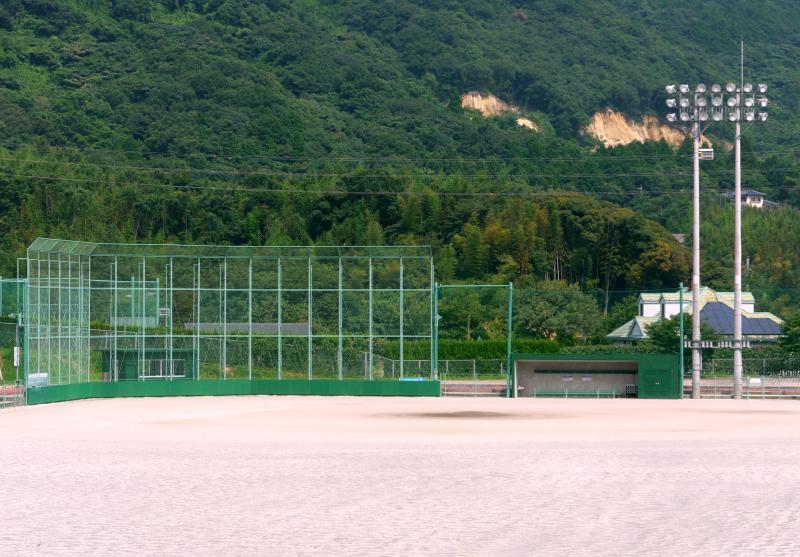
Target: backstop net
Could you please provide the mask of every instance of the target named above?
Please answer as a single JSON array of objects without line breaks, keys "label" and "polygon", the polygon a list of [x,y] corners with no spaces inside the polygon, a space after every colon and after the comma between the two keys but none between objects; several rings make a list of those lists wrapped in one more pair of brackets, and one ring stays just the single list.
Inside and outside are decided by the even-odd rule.
[{"label": "backstop net", "polygon": [[387,380],[414,377],[431,378],[433,264],[429,247],[306,247],[101,244],[39,238],[28,248],[26,263],[28,284],[24,323],[26,330],[25,363],[29,385],[51,385],[98,381],[269,379],[352,379]]}]

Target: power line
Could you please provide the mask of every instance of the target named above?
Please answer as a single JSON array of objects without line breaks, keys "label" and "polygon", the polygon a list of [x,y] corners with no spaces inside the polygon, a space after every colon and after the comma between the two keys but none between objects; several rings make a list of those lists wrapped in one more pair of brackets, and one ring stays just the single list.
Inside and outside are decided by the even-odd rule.
[{"label": "power line", "polygon": [[[509,173],[458,174],[404,173],[392,174],[388,173],[360,174],[351,172],[262,170],[248,171],[232,169],[224,170],[189,168],[174,168],[108,164],[73,161],[53,161],[38,159],[27,159],[0,157],[0,161],[28,164],[79,166],[140,172],[153,172],[241,176],[258,176],[282,178],[343,178],[376,179],[401,179],[405,178],[426,179],[450,179],[454,178],[474,180],[491,179],[529,179],[533,178],[544,179],[624,178],[629,177],[674,177],[691,176],[692,172],[671,172],[667,174],[660,172],[589,173],[581,174]],[[799,168],[775,168],[771,169],[747,169],[747,173],[756,174],[798,172]],[[733,174],[733,170],[710,170],[703,173],[707,175],[718,175]]]},{"label": "power line", "polygon": [[[256,160],[296,162],[405,162],[483,162],[535,161],[550,162],[603,161],[678,159],[692,158],[692,154],[686,155],[675,154],[663,155],[607,155],[579,154],[573,157],[485,157],[475,158],[453,157],[417,157],[413,158],[384,156],[342,156],[338,157],[320,156],[285,156],[265,154],[255,155],[241,155],[233,153],[213,152],[175,153],[164,151],[148,151],[105,148],[96,148],[26,144],[3,144],[3,148],[9,149],[32,148],[40,150],[43,148],[56,150],[73,151],[81,153],[118,153],[130,155],[163,155],[178,159],[197,158],[240,160]],[[753,154],[760,155],[791,153],[800,148],[800,144],[793,144],[781,149],[749,152]]]},{"label": "power line", "polygon": [[[120,187],[129,186],[150,187],[183,190],[214,191],[218,192],[302,195],[379,196],[405,196],[432,195],[448,197],[478,198],[482,197],[513,198],[523,198],[575,196],[606,198],[618,196],[642,196],[653,197],[690,195],[691,191],[687,189],[665,190],[650,190],[643,193],[638,190],[620,191],[568,190],[555,189],[532,191],[476,191],[472,192],[440,191],[436,192],[430,191],[423,192],[408,190],[362,190],[259,188],[158,183],[150,182],[135,182],[50,176],[30,175],[0,172],[0,176],[55,182],[101,184]],[[721,189],[704,189],[704,195],[722,195],[730,191]],[[771,188],[775,190],[793,190],[800,189],[800,185]]]},{"label": "power line", "polygon": [[[318,189],[314,190],[304,189],[296,189],[254,188],[156,183],[138,182],[134,183],[122,181],[76,178],[69,178],[53,176],[30,175],[0,172],[0,176],[58,182],[89,183],[111,185],[121,187],[128,185],[165,188],[184,190],[202,190],[232,192],[286,194],[297,195],[330,195],[391,196],[433,195],[459,197],[533,197],[578,195],[591,196],[639,195],[639,191],[627,191],[552,190],[523,192],[478,191],[474,192],[421,192],[406,190],[397,191],[393,190],[356,190]],[[659,195],[683,195],[691,192],[687,190],[658,191]]]}]

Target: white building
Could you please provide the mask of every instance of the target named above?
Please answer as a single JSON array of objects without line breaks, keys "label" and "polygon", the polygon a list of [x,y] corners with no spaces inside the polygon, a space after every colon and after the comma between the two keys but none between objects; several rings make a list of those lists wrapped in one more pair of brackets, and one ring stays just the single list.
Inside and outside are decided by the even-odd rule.
[{"label": "white building", "polygon": [[[684,289],[681,303],[681,291],[657,293],[641,293],[638,300],[639,308],[638,315],[606,336],[611,340],[620,341],[631,341],[648,339],[646,327],[663,319],[668,319],[680,313],[682,303],[684,313],[692,314],[693,302],[691,289]],[[733,333],[734,292],[717,292],[704,286],[701,290],[701,320],[722,337],[732,337]],[[749,292],[742,292],[742,329],[744,339],[754,341],[775,341],[782,333],[781,326],[783,322],[780,318],[769,312],[755,312],[755,297]]]}]

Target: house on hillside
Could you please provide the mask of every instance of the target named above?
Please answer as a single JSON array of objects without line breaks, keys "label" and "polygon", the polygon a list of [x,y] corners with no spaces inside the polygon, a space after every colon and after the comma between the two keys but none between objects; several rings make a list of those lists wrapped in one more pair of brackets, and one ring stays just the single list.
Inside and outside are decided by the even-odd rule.
[{"label": "house on hillside", "polygon": [[[638,315],[606,336],[610,341],[625,342],[639,341],[647,339],[647,327],[652,324],[679,314],[681,310],[681,292],[677,291],[660,293],[641,293],[638,300],[639,306]],[[701,291],[700,310],[701,320],[723,338],[732,338],[734,317],[734,292],[717,292],[704,286]],[[742,292],[742,331],[744,339],[754,343],[774,342],[782,333],[783,320],[770,312],[755,312],[755,300],[751,292]],[[688,288],[683,291],[683,311],[688,314],[692,314],[692,292]]]},{"label": "house on hillside", "polygon": [[[743,189],[741,192],[741,201],[743,206],[748,207],[762,209],[770,209],[777,208],[779,204],[765,199],[765,193],[750,189]],[[734,192],[726,192],[725,197],[733,202],[735,196]]]}]

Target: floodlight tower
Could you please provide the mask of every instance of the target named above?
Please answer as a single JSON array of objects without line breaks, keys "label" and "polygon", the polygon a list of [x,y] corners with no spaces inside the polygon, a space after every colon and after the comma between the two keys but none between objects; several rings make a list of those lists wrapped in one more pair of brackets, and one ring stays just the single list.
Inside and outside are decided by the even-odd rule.
[{"label": "floodlight tower", "polygon": [[[740,79],[738,88],[732,83],[727,84],[726,89],[730,94],[735,94],[735,102],[731,105],[729,97],[729,105],[735,108],[735,114],[731,112],[731,120],[735,122],[735,173],[734,196],[735,200],[734,249],[734,346],[733,361],[734,383],[734,398],[739,400],[742,396],[742,379],[743,375],[742,354],[742,291],[741,284],[742,280],[741,197],[741,121],[749,122],[766,121],[768,114],[765,110],[768,104],[768,100],[765,95],[768,85],[761,83],[755,89],[752,84],[744,81],[744,52],[742,41],[740,55]],[[756,116],[756,106],[760,109]],[[756,99],[756,90],[759,95]]]},{"label": "floodlight tower", "polygon": [[[713,150],[708,153],[700,149],[701,123],[721,122],[727,119],[736,124],[736,187],[735,196],[737,218],[735,247],[734,280],[735,315],[734,320],[734,343],[738,348],[738,384],[736,377],[736,358],[734,362],[735,392],[741,397],[741,239],[740,216],[741,205],[740,166],[740,121],[766,121],[767,112],[755,112],[756,102],[763,108],[768,104],[764,96],[756,100],[752,84],[744,84],[739,87],[731,82],[726,84],[724,93],[721,84],[715,83],[711,86],[710,107],[706,84],[697,84],[693,90],[688,84],[666,85],[666,92],[671,95],[678,94],[678,98],[667,98],[666,107],[678,109],[678,113],[667,113],[668,122],[692,122],[693,152],[693,247],[692,296],[692,398],[700,398],[700,376],[702,368],[702,360],[700,322],[700,209],[699,160],[713,158]],[[766,84],[758,86],[760,94],[766,92]]]},{"label": "floodlight tower", "polygon": [[693,243],[692,300],[693,324],[692,329],[692,398],[700,398],[700,376],[702,365],[702,356],[700,348],[701,338],[699,313],[700,307],[700,181],[699,177],[700,159],[700,123],[708,121],[710,117],[716,116],[716,109],[709,110],[705,84],[698,84],[693,91],[687,83],[679,85],[666,85],[666,91],[669,95],[679,93],[678,99],[670,98],[665,102],[669,108],[678,108],[678,113],[671,113],[667,115],[667,120],[671,122],[692,122],[693,154]]}]

